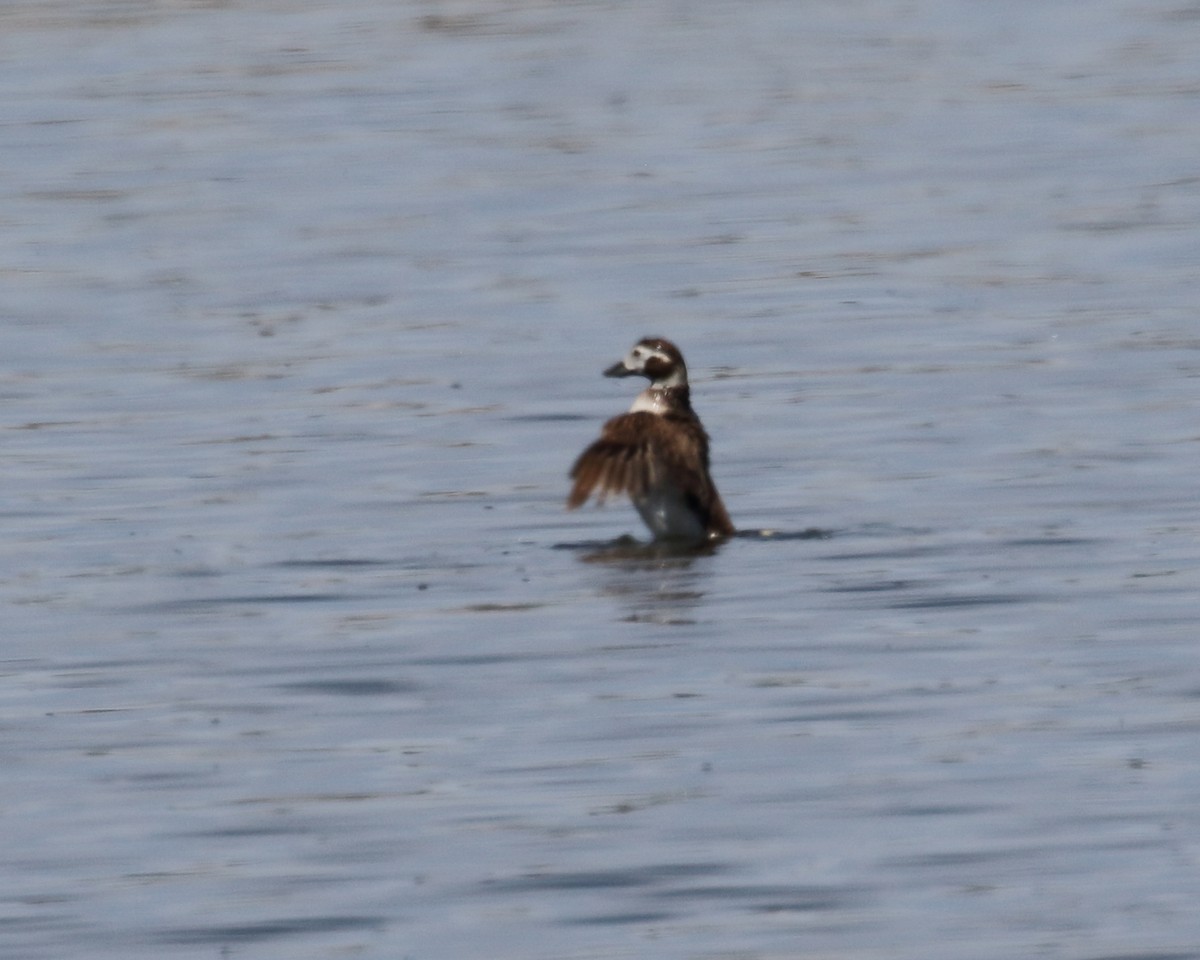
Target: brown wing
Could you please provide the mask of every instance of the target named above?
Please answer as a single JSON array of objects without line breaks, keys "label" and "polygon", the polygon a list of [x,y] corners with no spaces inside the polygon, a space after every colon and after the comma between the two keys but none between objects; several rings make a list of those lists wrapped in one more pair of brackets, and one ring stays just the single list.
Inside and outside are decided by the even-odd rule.
[{"label": "brown wing", "polygon": [[646,412],[636,412],[615,417],[606,423],[599,439],[583,451],[569,473],[574,483],[567,501],[569,510],[578,507],[594,494],[600,503],[610,494],[639,495],[652,488],[661,469],[657,449],[662,446],[659,436],[659,416]]},{"label": "brown wing", "polygon": [[567,501],[569,510],[578,507],[594,494],[600,503],[610,494],[624,494],[636,497],[644,495],[669,478],[672,484],[682,489],[704,521],[706,530],[711,534],[726,536],[734,533],[734,527],[708,474],[708,438],[695,415],[671,414],[661,416],[646,412],[634,412],[615,417],[606,423],[599,438],[581,454],[570,473],[574,483]]}]

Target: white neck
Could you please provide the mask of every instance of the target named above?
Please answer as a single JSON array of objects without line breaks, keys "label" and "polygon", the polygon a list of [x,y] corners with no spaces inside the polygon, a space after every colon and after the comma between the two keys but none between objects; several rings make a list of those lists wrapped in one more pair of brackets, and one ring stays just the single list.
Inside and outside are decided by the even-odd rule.
[{"label": "white neck", "polygon": [[630,408],[630,412],[646,412],[661,415],[667,412],[667,407],[661,390],[655,387],[650,387],[638,394]]}]

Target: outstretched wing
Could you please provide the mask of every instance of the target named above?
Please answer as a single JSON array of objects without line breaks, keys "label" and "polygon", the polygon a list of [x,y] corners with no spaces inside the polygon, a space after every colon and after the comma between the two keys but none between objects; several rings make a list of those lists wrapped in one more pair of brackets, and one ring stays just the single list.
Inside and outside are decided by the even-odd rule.
[{"label": "outstretched wing", "polygon": [[578,507],[594,494],[600,503],[611,494],[639,495],[653,486],[657,468],[653,439],[656,415],[645,412],[636,412],[615,417],[606,423],[599,439],[586,448],[576,461],[570,473],[573,484],[567,503],[569,510]]},{"label": "outstretched wing", "polygon": [[624,494],[634,497],[644,496],[669,477],[686,488],[703,483],[703,478],[690,464],[707,463],[707,438],[699,427],[680,432],[678,423],[669,424],[665,417],[647,412],[632,412],[613,418],[606,423],[599,438],[580,455],[570,473],[574,483],[567,501],[568,508],[578,507],[594,494],[600,503],[611,494]]}]

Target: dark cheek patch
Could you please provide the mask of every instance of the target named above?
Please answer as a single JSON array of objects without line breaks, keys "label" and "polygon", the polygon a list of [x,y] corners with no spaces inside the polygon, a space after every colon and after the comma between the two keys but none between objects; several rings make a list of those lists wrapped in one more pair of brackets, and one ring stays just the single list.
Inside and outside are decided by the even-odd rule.
[{"label": "dark cheek patch", "polygon": [[646,375],[653,379],[664,377],[670,373],[671,365],[661,357],[656,356],[652,356],[645,363],[644,368]]}]

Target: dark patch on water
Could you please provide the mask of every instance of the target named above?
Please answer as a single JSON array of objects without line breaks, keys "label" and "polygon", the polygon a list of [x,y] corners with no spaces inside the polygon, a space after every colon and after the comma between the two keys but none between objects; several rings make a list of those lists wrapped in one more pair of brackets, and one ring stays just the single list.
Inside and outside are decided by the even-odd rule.
[{"label": "dark patch on water", "polygon": [[1068,537],[1030,537],[1028,538],[1019,538],[1001,541],[999,546],[1020,548],[1025,547],[1089,546],[1093,546],[1107,541],[1098,538]]},{"label": "dark patch on water", "polygon": [[912,716],[915,711],[877,710],[862,709],[806,713],[774,718],[767,722],[776,723],[794,723],[811,724],[832,722],[862,724],[866,723],[877,724],[893,719]]},{"label": "dark patch on water", "polygon": [[551,890],[585,890],[642,887],[682,878],[728,872],[729,866],[721,863],[665,864],[625,869],[531,873],[514,878],[484,881],[481,885],[493,891],[528,892]]},{"label": "dark patch on water", "polygon": [[528,653],[515,653],[513,654],[472,654],[459,656],[426,657],[406,659],[405,664],[419,666],[483,666],[524,662],[538,662],[568,656],[568,654]]},{"label": "dark patch on water", "polygon": [[839,585],[825,588],[825,592],[834,593],[868,593],[887,592],[911,589],[918,586],[929,586],[930,581],[904,580],[888,580],[884,581],[870,581],[858,584]]},{"label": "dark patch on water", "polygon": [[820,559],[831,561],[856,561],[913,559],[928,556],[935,556],[947,554],[950,549],[945,545],[933,546],[906,546],[877,550],[829,554],[822,554]]},{"label": "dark patch on water", "polygon": [[880,814],[884,816],[923,817],[958,816],[973,815],[995,811],[1003,808],[997,806],[980,804],[928,804],[924,805],[903,805],[880,809]]},{"label": "dark patch on water", "polygon": [[972,594],[953,596],[931,596],[919,597],[907,600],[899,600],[886,604],[889,609],[924,609],[957,608],[1031,603],[1042,599],[1035,595],[1027,594]]},{"label": "dark patch on water", "polygon": [[309,569],[344,568],[358,568],[382,566],[391,566],[391,562],[380,560],[371,559],[337,558],[328,559],[300,559],[280,561],[271,565],[278,568]]},{"label": "dark patch on water", "polygon": [[585,917],[571,918],[558,922],[571,925],[593,925],[608,926],[634,924],[657,923],[669,921],[675,918],[676,914],[661,912],[631,912]]},{"label": "dark patch on water", "polygon": [[842,909],[863,899],[864,890],[856,888],[796,885],[746,884],[742,885],[718,885],[683,888],[652,894],[659,899],[713,900],[722,902],[737,901],[752,901],[750,908],[759,912],[809,912]]},{"label": "dark patch on water", "polygon": [[590,541],[554,544],[554,549],[577,550],[582,553],[581,560],[586,563],[649,563],[655,565],[668,564],[686,567],[693,559],[715,555],[722,545],[722,541],[709,541],[698,544],[668,541],[641,542],[627,534],[612,541]]},{"label": "dark patch on water", "polygon": [[182,838],[191,837],[201,838],[230,839],[304,835],[309,834],[309,828],[303,824],[293,826],[261,826],[200,831],[180,831],[171,835]]},{"label": "dark patch on water", "polygon": [[459,609],[464,612],[482,613],[499,612],[519,612],[537,609],[547,606],[547,604],[541,603],[481,603],[468,605]]},{"label": "dark patch on water", "polygon": [[[898,868],[903,870],[933,868],[957,867],[988,864],[1003,861],[1021,860],[1029,857],[1031,850],[1016,847],[1001,849],[928,853],[909,856],[885,858],[880,864],[889,868]],[[1037,851],[1048,855],[1050,851]]]},{"label": "dark patch on water", "polygon": [[[596,562],[631,560],[655,560],[667,558],[685,558],[714,555],[727,540],[717,539],[696,543],[662,540],[645,542],[626,534],[613,540],[554,543],[553,549],[588,551],[585,561]],[[738,530],[729,539],[744,541],[757,541],[825,540],[834,537],[835,531],[828,529],[807,528],[799,530],[751,529]]]},{"label": "dark patch on water", "polygon": [[530,422],[534,423],[543,422],[566,422],[586,420],[592,420],[595,418],[579,414],[527,414],[502,418],[509,422]]},{"label": "dark patch on water", "polygon": [[329,679],[331,680],[305,681],[273,685],[275,689],[297,692],[311,692],[339,696],[374,696],[411,693],[419,689],[417,684],[383,680],[365,679]]},{"label": "dark patch on water", "polygon": [[627,550],[632,555],[693,555],[711,552],[713,548],[724,542],[720,540],[705,541],[699,544],[682,541],[663,540],[643,541],[629,534],[623,535],[609,540],[593,540],[557,543],[553,545],[553,549],[562,550]]},{"label": "dark patch on water", "polygon": [[188,944],[214,944],[234,941],[246,943],[278,938],[305,935],[314,935],[350,930],[381,930],[385,924],[383,918],[370,916],[317,916],[235,925],[183,928],[163,933],[157,939],[165,943]]},{"label": "dark patch on water", "polygon": [[246,606],[340,602],[353,599],[367,599],[366,595],[346,593],[311,593],[307,594],[278,594],[219,596],[204,598],[166,601],[127,608],[130,613],[159,613],[192,612],[217,609],[230,606]]}]

